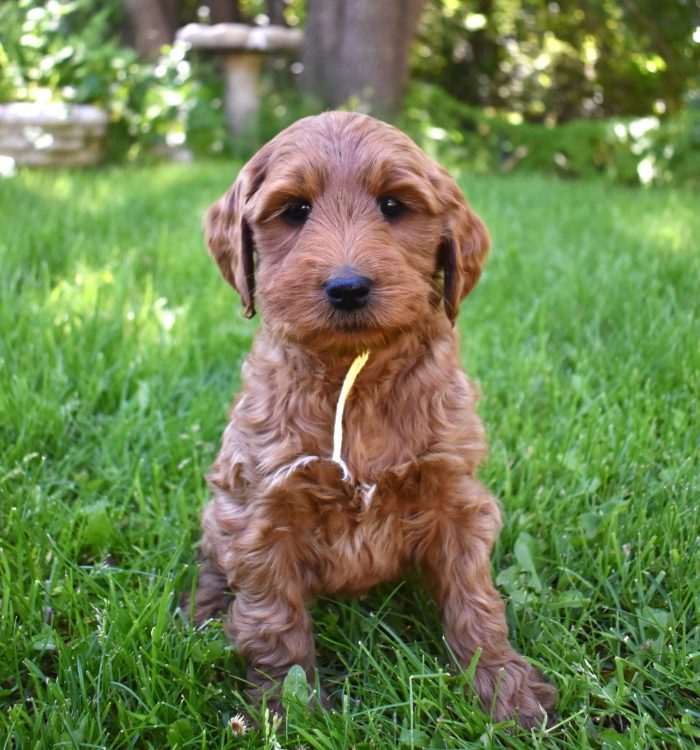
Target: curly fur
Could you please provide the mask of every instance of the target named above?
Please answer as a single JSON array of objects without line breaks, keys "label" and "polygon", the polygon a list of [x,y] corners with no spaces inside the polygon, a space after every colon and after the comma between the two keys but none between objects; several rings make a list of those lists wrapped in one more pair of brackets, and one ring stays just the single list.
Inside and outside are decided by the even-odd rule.
[{"label": "curly fur", "polygon": [[[395,128],[363,115],[333,112],[299,121],[262,148],[243,169],[231,189],[207,212],[207,243],[224,276],[238,291],[249,316],[258,304],[264,321],[242,371],[242,385],[209,478],[214,497],[203,512],[202,565],[194,609],[197,624],[227,608],[226,632],[249,665],[248,676],[259,689],[274,689],[292,664],[301,664],[312,678],[315,655],[308,601],[321,592],[356,595],[416,564],[425,572],[441,612],[447,641],[464,667],[481,648],[473,687],[497,720],[515,717],[524,727],[541,723],[554,707],[556,691],[510,646],[502,602],[491,580],[489,556],[501,522],[497,502],[475,477],[486,448],[484,429],[475,411],[478,393],[461,368],[454,322],[461,302],[477,282],[488,250],[488,231],[466,202],[452,177]],[[344,375],[358,351],[370,349],[370,360],[357,379],[346,406],[343,454],[354,481],[344,482],[340,468],[330,461],[334,412]],[[350,313],[334,311],[323,292],[323,283],[349,268],[373,281],[368,307]],[[291,225],[282,214],[298,198],[313,206],[306,223]],[[401,217],[388,221],[378,209],[378,200],[390,195],[408,207]]]}]

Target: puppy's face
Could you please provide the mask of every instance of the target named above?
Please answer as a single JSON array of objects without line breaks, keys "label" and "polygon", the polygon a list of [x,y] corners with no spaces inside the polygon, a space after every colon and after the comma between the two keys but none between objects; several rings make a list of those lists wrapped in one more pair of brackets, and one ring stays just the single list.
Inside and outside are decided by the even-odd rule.
[{"label": "puppy's face", "polygon": [[244,168],[233,186],[207,214],[207,242],[225,277],[239,291],[248,315],[253,315],[256,300],[266,322],[278,336],[317,349],[379,346],[434,315],[447,315],[453,322],[460,302],[477,282],[488,247],[488,236],[480,219],[470,210],[451,176],[426,156],[411,140],[393,127],[363,115],[332,112],[298,121],[261,149]]}]

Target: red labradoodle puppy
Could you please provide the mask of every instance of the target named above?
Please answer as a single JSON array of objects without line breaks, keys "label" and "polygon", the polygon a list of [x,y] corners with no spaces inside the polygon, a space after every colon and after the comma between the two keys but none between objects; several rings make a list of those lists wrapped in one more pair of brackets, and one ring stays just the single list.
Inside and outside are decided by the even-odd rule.
[{"label": "red labradoodle puppy", "polygon": [[[486,448],[484,429],[475,412],[476,391],[461,368],[454,322],[461,302],[477,282],[488,248],[488,235],[480,218],[469,208],[453,178],[397,129],[364,115],[334,112],[301,120],[273,139],[249,161],[230,190],[209,211],[206,222],[207,243],[226,280],[239,292],[248,317],[258,304],[264,320],[242,372],[243,388],[234,404],[209,481],[215,495],[203,512],[202,565],[194,608],[198,624],[228,607],[226,632],[249,663],[248,678],[262,690],[272,689],[293,664],[301,664],[312,679],[315,657],[308,603],[319,592],[357,595],[417,564],[424,572],[439,605],[449,645],[464,667],[481,648],[474,688],[498,721],[514,716],[524,727],[542,723],[555,704],[556,690],[510,646],[502,602],[491,580],[489,557],[501,519],[495,499],[475,477]],[[344,433],[334,437],[334,423],[343,381],[358,353],[370,354],[338,414]]]}]

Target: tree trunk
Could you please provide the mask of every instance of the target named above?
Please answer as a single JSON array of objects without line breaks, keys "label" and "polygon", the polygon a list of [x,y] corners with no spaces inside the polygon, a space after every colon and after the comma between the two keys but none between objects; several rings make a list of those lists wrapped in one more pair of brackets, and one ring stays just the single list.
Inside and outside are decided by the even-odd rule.
[{"label": "tree trunk", "polygon": [[160,5],[169,30],[173,32],[172,35],[174,39],[174,32],[182,25],[181,20],[181,0],[160,0]]},{"label": "tree trunk", "polygon": [[355,96],[359,99],[361,107],[379,114],[392,114],[399,108],[407,76],[410,45],[416,30],[422,0],[308,0],[303,56],[304,70],[303,80],[306,90],[320,97],[327,106],[339,106]]},{"label": "tree trunk", "polygon": [[286,25],[284,14],[285,4],[284,0],[266,0],[265,6],[266,8],[266,13],[272,25]]},{"label": "tree trunk", "polygon": [[240,23],[242,20],[240,11],[237,0],[208,0],[206,3],[210,10],[210,16],[212,24],[221,23]]},{"label": "tree trunk", "polygon": [[173,42],[176,27],[175,10],[174,4],[157,0],[123,0],[124,9],[133,35],[134,45],[140,56],[149,59],[153,59],[157,57],[162,46]]}]

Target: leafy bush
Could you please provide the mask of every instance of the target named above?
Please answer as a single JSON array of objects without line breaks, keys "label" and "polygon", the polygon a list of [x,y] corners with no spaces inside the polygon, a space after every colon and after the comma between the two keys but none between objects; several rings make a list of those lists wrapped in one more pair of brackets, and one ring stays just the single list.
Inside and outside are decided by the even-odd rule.
[{"label": "leafy bush", "polygon": [[415,84],[409,89],[403,114],[398,124],[408,132],[433,156],[451,161],[459,160],[475,171],[505,171],[544,172],[566,177],[587,177],[602,176],[616,182],[631,184],[643,184],[676,182],[700,186],[700,107],[690,106],[680,113],[662,120],[657,117],[575,120],[555,126],[524,122],[520,116],[475,108],[458,101],[438,87],[425,84]]},{"label": "leafy bush", "polygon": [[0,7],[0,95],[3,100],[42,101],[55,98],[81,103],[88,102],[105,102],[109,97],[109,85],[117,70],[126,68],[134,59],[133,53],[120,49],[107,36],[105,31],[115,23],[116,4],[104,5],[98,9],[88,0],[36,2],[31,0],[4,2]]},{"label": "leafy bush", "polygon": [[0,6],[0,101],[17,101],[87,103],[102,105],[110,114],[109,152],[113,158],[134,158],[164,146],[176,147],[186,143],[201,154],[223,150],[226,128],[218,91],[210,71],[193,67],[185,58],[186,47],[177,44],[163,50],[163,55],[153,63],[141,62],[133,50],[119,45],[113,31],[121,21],[121,5],[116,1],[102,3],[96,11],[93,0],[53,0],[43,3],[38,0],[13,0]]},{"label": "leafy bush", "polygon": [[477,2],[458,2],[454,0],[434,0],[424,5],[412,62],[413,73],[418,79],[444,87],[460,100],[476,106],[491,106],[521,113],[527,120],[561,122],[582,117],[641,116],[650,113],[677,113],[683,109],[688,88],[700,62],[700,47],[692,38],[700,19],[697,3],[684,1],[660,2],[656,0],[587,0],[583,2],[551,2],[547,0],[481,0]]}]

